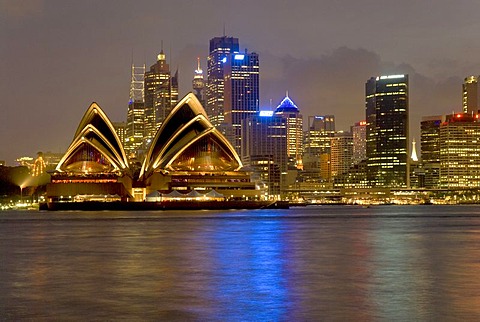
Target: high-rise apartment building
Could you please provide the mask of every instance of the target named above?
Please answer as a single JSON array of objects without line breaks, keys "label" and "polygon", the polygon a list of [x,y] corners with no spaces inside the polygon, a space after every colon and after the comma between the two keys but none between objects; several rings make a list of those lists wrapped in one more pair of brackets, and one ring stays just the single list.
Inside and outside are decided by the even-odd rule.
[{"label": "high-rise apartment building", "polygon": [[357,164],[366,159],[366,121],[361,121],[356,123],[351,127],[351,131],[353,138],[353,164]]},{"label": "high-rise apartment building", "polygon": [[370,78],[366,84],[366,120],[367,124],[366,133],[367,179],[372,187],[409,187],[409,160],[408,145],[409,141],[408,102],[408,75],[389,75]]},{"label": "high-rise apartment building", "polygon": [[303,169],[303,118],[298,108],[295,104],[289,97],[287,92],[287,94],[277,107],[274,114],[280,116],[286,119],[287,129],[287,156],[288,156],[290,165],[298,169]]},{"label": "high-rise apartment building", "polygon": [[145,108],[144,93],[145,95],[144,87],[145,65],[141,66],[135,66],[132,63],[130,94],[130,96],[127,113],[127,121],[125,131],[124,147],[128,158],[137,157],[142,154],[144,142],[145,130]]},{"label": "high-rise apartment building", "polygon": [[462,94],[463,102],[463,113],[478,113],[480,100],[479,94],[480,95],[479,91],[478,78],[477,76],[469,76],[464,79],[463,87],[463,96]]},{"label": "high-rise apartment building", "polygon": [[425,188],[438,188],[439,183],[440,161],[440,126],[445,119],[445,117],[439,116],[428,116],[422,117],[421,124],[421,140],[420,144],[421,156],[425,174],[425,183],[424,181]]},{"label": "high-rise apartment building", "polygon": [[157,62],[151,66],[149,71],[145,73],[144,85],[145,87],[145,137],[146,147],[150,144],[156,132],[172,109],[178,102],[178,72],[172,76],[171,74],[169,65],[166,61],[166,56],[162,50],[157,57]]},{"label": "high-rise apartment building", "polygon": [[241,128],[242,120],[249,118],[259,112],[259,58],[257,53],[232,53],[226,57],[224,64],[224,121],[231,132],[226,135],[238,153],[240,153],[242,136],[241,135]]},{"label": "high-rise apartment building", "polygon": [[204,108],[206,108],[206,83],[204,77],[203,70],[201,69],[200,62],[200,58],[197,58],[197,68],[194,72],[194,78],[192,82],[192,86],[193,92]]},{"label": "high-rise apartment building", "polygon": [[439,135],[440,149],[440,174],[439,178],[440,184],[440,188],[452,189],[459,188],[476,188],[480,187],[480,124],[478,120],[478,114],[473,115],[470,113],[463,113],[446,116],[446,121],[440,125]]},{"label": "high-rise apartment building", "polygon": [[215,37],[210,40],[209,54],[207,60],[207,70],[206,111],[210,121],[215,127],[220,128],[224,122],[224,67],[228,57],[231,53],[239,51],[239,42],[238,38],[222,36],[224,37]]}]

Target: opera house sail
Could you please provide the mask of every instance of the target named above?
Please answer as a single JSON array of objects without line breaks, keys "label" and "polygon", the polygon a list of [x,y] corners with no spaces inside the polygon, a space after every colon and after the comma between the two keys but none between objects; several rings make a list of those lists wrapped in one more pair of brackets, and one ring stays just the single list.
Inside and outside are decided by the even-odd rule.
[{"label": "opera house sail", "polygon": [[50,202],[61,202],[93,200],[100,201],[127,201],[131,199],[131,193],[132,179],[126,155],[120,139],[116,133],[111,122],[97,103],[92,103],[81,120],[69,147],[52,174],[51,182],[47,187],[47,197]]},{"label": "opera house sail", "polygon": [[262,192],[255,188],[255,184],[250,181],[250,174],[241,170],[243,166],[239,156],[226,138],[211,124],[203,107],[194,94],[190,93],[183,98],[173,109],[157,132],[147,153],[140,174],[140,179],[145,182],[147,194],[153,191],[203,191],[207,192],[213,190],[224,195],[226,199],[244,199],[249,200],[261,198]]}]

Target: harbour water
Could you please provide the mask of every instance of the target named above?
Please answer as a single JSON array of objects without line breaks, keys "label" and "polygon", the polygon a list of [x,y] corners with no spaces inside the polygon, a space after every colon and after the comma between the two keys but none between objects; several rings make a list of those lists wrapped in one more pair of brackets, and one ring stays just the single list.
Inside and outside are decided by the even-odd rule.
[{"label": "harbour water", "polygon": [[0,320],[83,320],[232,321],[360,321],[383,320],[405,321],[438,320],[480,320],[480,206],[378,206],[367,208],[352,206],[319,206],[277,210],[114,212],[46,212],[30,211],[0,212]]}]

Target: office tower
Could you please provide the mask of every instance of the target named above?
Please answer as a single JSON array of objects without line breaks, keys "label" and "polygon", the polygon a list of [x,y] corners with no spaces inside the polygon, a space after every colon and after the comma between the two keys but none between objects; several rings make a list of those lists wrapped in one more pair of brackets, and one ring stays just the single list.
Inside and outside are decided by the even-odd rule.
[{"label": "office tower", "polygon": [[197,98],[204,108],[206,108],[206,95],[205,91],[206,89],[206,85],[204,77],[203,72],[200,65],[200,58],[197,58],[197,68],[194,73],[194,78],[192,82],[192,86],[193,92]]},{"label": "office tower", "polygon": [[390,75],[370,78],[366,84],[366,117],[367,127],[366,131],[367,179],[372,187],[409,187],[408,125],[408,75]]},{"label": "office tower", "polygon": [[227,57],[231,53],[239,51],[239,42],[237,38],[222,36],[224,37],[216,37],[210,40],[209,55],[207,59],[207,70],[206,111],[209,119],[215,127],[219,128],[224,122],[224,68]]},{"label": "office tower", "polygon": [[125,122],[112,122],[112,124],[122,144],[125,145],[126,135],[126,131],[127,123]]},{"label": "office tower", "polygon": [[476,188],[480,187],[480,124],[478,121],[478,115],[472,115],[469,113],[463,113],[446,116],[446,121],[441,124],[439,132],[440,154],[440,188],[452,189],[453,188]]},{"label": "office tower", "polygon": [[330,157],[331,139],[335,133],[335,119],[334,115],[325,115],[321,116],[308,116],[308,128],[304,136],[304,150],[303,161],[305,180],[312,181],[329,181],[331,172],[330,169]]},{"label": "office tower", "polygon": [[341,175],[347,173],[349,169],[353,166],[353,137],[352,133],[340,131],[334,134],[336,135],[331,139],[331,155],[330,160],[331,174],[333,178]]},{"label": "office tower", "polygon": [[242,161],[244,165],[252,169],[255,178],[261,179],[267,185],[270,196],[278,196],[285,185],[285,175],[288,169],[287,146],[287,121],[284,117],[268,112],[263,111],[242,121]]},{"label": "office tower", "polygon": [[150,70],[145,73],[145,130],[145,139],[146,147],[148,147],[152,140],[156,132],[172,109],[178,102],[178,71],[172,77],[169,65],[166,61],[166,57],[163,51],[163,49],[157,57],[157,62],[150,67]]},{"label": "office tower", "polygon": [[473,113],[478,113],[479,107],[479,95],[478,76],[470,76],[464,79],[463,88],[463,112],[472,114]]},{"label": "office tower", "polygon": [[134,66],[132,63],[131,77],[130,96],[127,114],[127,122],[125,132],[124,146],[127,157],[138,157],[138,153],[142,150],[144,142],[145,130],[145,104],[144,97],[145,93],[144,88],[145,66]]},{"label": "office tower", "polygon": [[426,117],[422,117],[421,124],[421,145],[420,145],[422,161],[425,171],[425,188],[438,188],[439,183],[440,161],[440,125],[445,119],[445,117],[439,116],[428,116]]},{"label": "office tower", "polygon": [[298,169],[303,169],[303,163],[302,159],[303,153],[303,118],[296,104],[288,97],[288,91],[285,97],[276,108],[275,114],[286,119],[287,129],[287,156],[288,156],[290,165]]},{"label": "office tower", "polygon": [[241,124],[243,120],[258,113],[259,109],[259,61],[258,54],[254,53],[233,53],[226,57],[224,65],[224,121],[231,132],[226,135],[238,153],[240,153],[241,147]]},{"label": "office tower", "polygon": [[352,126],[351,130],[353,138],[353,164],[357,164],[366,159],[366,121],[359,121],[361,122],[356,122],[354,126]]}]

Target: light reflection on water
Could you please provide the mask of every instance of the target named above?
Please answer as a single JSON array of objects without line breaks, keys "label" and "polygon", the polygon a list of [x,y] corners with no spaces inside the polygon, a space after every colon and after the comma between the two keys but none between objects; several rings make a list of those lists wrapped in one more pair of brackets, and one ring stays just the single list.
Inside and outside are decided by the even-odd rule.
[{"label": "light reflection on water", "polygon": [[290,321],[333,320],[474,320],[480,318],[480,208],[472,206],[394,206],[368,208],[328,206],[285,210],[168,212],[0,212],[0,320],[34,319],[65,320],[97,320],[120,319],[131,320]]}]

